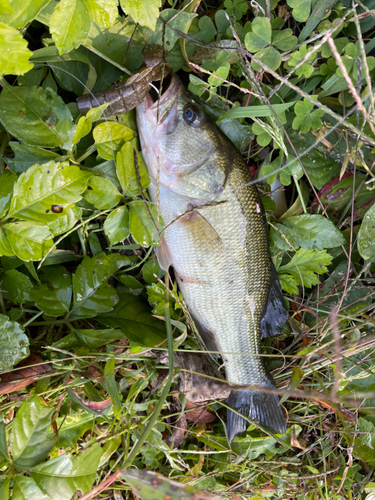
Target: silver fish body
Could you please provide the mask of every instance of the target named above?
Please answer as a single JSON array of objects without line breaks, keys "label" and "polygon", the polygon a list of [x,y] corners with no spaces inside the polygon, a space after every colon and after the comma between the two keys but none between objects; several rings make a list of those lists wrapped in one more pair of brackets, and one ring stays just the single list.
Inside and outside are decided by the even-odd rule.
[{"label": "silver fish body", "polygon": [[[166,226],[160,248],[156,250],[160,264],[165,270],[172,264],[180,290],[208,350],[214,355],[220,355],[224,361],[227,381],[236,385],[255,385],[270,389],[275,387],[261,356],[261,339],[279,334],[287,317],[276,272],[273,266],[268,246],[267,227],[263,208],[247,167],[238,151],[205,114],[177,78],[173,77],[169,87],[158,102],[154,103],[150,96],[137,108],[137,121],[143,154],[151,177],[149,195],[158,208]],[[228,411],[227,433],[229,442],[237,435],[243,433],[249,424],[242,415],[277,433],[285,433],[285,420],[276,395],[253,389],[233,389],[227,402],[234,411]]]}]

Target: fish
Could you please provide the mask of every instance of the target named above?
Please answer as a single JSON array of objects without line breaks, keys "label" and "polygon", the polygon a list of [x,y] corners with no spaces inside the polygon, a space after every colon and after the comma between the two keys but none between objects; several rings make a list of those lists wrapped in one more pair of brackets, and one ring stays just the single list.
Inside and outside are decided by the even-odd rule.
[{"label": "fish", "polygon": [[165,225],[161,235],[160,246],[155,248],[160,266],[165,270],[172,266],[181,294],[207,350],[214,356],[222,358],[227,380],[233,387],[227,399],[227,439],[230,444],[235,436],[242,435],[250,424],[247,418],[273,433],[284,434],[286,430],[285,418],[275,391],[275,384],[261,355],[261,340],[280,334],[288,317],[278,277],[270,254],[265,213],[256,187],[241,154],[204,111],[202,107],[187,90],[176,75],[172,75],[167,89],[155,103],[150,93],[135,110],[142,152],[151,180],[148,190],[152,202],[156,205]]}]

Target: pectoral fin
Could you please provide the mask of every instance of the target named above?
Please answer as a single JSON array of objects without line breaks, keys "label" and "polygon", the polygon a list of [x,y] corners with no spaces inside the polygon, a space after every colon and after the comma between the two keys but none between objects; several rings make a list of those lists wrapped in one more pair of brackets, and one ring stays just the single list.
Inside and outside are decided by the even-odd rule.
[{"label": "pectoral fin", "polygon": [[277,272],[273,264],[272,265],[272,269],[270,281],[270,285],[267,302],[263,311],[263,316],[260,322],[260,326],[263,338],[267,338],[275,336],[281,333],[284,325],[288,318],[288,314],[285,305],[280,284],[278,279]]}]

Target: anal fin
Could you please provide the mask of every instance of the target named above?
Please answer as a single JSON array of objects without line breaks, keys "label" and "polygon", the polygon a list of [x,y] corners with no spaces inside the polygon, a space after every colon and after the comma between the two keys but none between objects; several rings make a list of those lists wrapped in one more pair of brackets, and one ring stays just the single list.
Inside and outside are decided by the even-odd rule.
[{"label": "anal fin", "polygon": [[269,338],[280,334],[288,317],[288,313],[286,309],[284,300],[276,269],[272,263],[272,268],[270,280],[270,286],[267,301],[263,311],[260,323],[260,327],[263,338]]},{"label": "anal fin", "polygon": [[155,253],[157,257],[158,263],[161,269],[165,270],[163,271],[168,271],[169,268],[172,264],[172,257],[167,243],[164,236],[161,239],[161,243],[159,247],[154,247]]}]

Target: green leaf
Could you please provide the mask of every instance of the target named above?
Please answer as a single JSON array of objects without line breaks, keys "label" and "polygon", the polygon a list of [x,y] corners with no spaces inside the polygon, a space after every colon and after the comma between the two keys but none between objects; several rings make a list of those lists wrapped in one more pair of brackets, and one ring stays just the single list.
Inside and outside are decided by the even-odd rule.
[{"label": "green leaf", "polygon": [[47,408],[41,404],[38,396],[35,396],[22,403],[13,422],[11,438],[11,449],[13,458],[17,467],[24,468],[28,468],[33,467],[45,459],[52,449],[55,443],[55,439],[48,436],[48,432],[51,425],[51,416],[53,412],[53,408]]},{"label": "green leaf", "polygon": [[109,240],[112,246],[124,240],[128,237],[130,233],[129,226],[129,212],[126,206],[122,205],[113,211],[108,216],[104,224],[104,231]]},{"label": "green leaf", "polygon": [[118,4],[117,0],[84,0],[89,10],[90,16],[95,23],[102,28],[108,28],[112,27],[115,22],[118,15]]},{"label": "green leaf", "polygon": [[278,272],[282,279],[287,281],[290,286],[294,286],[290,282],[290,277],[286,278],[285,274],[291,276],[297,284],[309,288],[315,285],[319,284],[319,280],[318,275],[328,272],[328,267],[332,261],[332,256],[325,250],[307,250],[302,248],[298,250],[289,263],[278,268]]},{"label": "green leaf", "polygon": [[12,498],[14,500],[36,500],[34,499],[43,500],[51,500],[51,497],[42,491],[31,477],[18,475],[14,478]]},{"label": "green leaf", "polygon": [[113,411],[116,418],[120,418],[122,406],[120,400],[118,387],[115,378],[115,359],[113,358],[108,360],[105,366],[104,373],[104,381],[106,389],[111,399],[113,407]]},{"label": "green leaf", "polygon": [[321,215],[315,214],[304,214],[300,215],[283,219],[283,225],[284,225],[292,230],[296,240],[301,247],[307,249],[316,249],[320,250],[326,248],[334,248],[343,244],[344,243],[344,239],[340,231],[336,228],[332,222]]},{"label": "green leaf", "polygon": [[61,0],[58,4],[50,19],[50,30],[52,37],[60,54],[73,50],[86,41],[90,27],[90,18],[87,6],[84,0]]},{"label": "green leaf", "polygon": [[[139,176],[143,190],[146,189],[150,183],[150,180],[147,169],[140,154],[134,148],[133,144],[126,142],[121,148],[116,157],[116,173],[124,194],[127,196],[140,196],[141,192],[138,179]],[[137,161],[138,175],[134,159],[134,151],[136,151]]]},{"label": "green leaf", "polygon": [[[9,476],[8,478],[4,478],[4,480],[1,484],[0,489],[0,500],[8,500],[9,498],[9,488],[11,479]],[[12,497],[15,500],[17,500],[13,490]]]},{"label": "green leaf", "polygon": [[12,257],[15,255],[13,250],[8,239],[7,238],[5,233],[3,229],[0,226],[0,256]]},{"label": "green leaf", "polygon": [[22,260],[27,261],[31,260],[36,261],[41,260],[46,253],[52,248],[54,244],[52,239],[52,235],[48,227],[44,225],[29,221],[21,221],[23,222],[18,222],[6,224],[3,227],[8,240],[15,255]]},{"label": "green leaf", "polygon": [[34,467],[30,474],[41,490],[47,492],[51,499],[56,500],[70,500],[78,489],[83,494],[87,493],[92,489],[100,459],[101,452],[101,448],[100,444],[95,444],[82,454],[74,457],[68,454],[53,459]]},{"label": "green leaf", "polygon": [[130,15],[136,23],[138,23],[142,26],[148,27],[150,30],[155,31],[156,23],[157,19],[159,16],[159,9],[161,6],[161,0],[120,0],[120,4],[126,14]]},{"label": "green leaf", "polygon": [[302,133],[307,133],[311,128],[316,131],[320,128],[322,123],[320,119],[324,114],[324,111],[320,109],[312,110],[314,108],[314,104],[310,102],[306,99],[302,101],[297,102],[294,109],[296,116],[293,121],[292,126],[294,130],[300,129]]},{"label": "green leaf", "polygon": [[150,347],[154,347],[162,342],[166,339],[166,335],[165,324],[152,316],[150,307],[133,294],[122,294],[120,297],[120,302],[116,305],[111,313],[99,315],[96,319],[105,325],[112,328],[119,328],[125,337],[139,345]]},{"label": "green leaf", "polygon": [[251,64],[256,71],[263,69],[267,70],[269,68],[275,71],[278,69],[282,61],[280,54],[274,47],[270,46],[260,50],[254,56],[261,61],[265,66],[265,68],[256,63],[253,60]]},{"label": "green leaf", "polygon": [[72,140],[75,129],[69,109],[58,95],[50,89],[46,90],[40,87],[9,87],[4,88],[0,95],[0,120],[9,133],[18,139],[30,145],[52,148],[58,146],[71,151],[72,145]]},{"label": "green leaf", "polygon": [[252,22],[251,26],[252,32],[247,33],[245,37],[245,45],[248,51],[253,53],[256,52],[270,44],[271,44],[271,35],[272,33],[270,20],[266,17],[256,17]]},{"label": "green leaf", "polygon": [[85,199],[97,208],[103,210],[110,209],[116,206],[121,200],[121,195],[111,181],[103,177],[97,176],[93,176],[90,180],[85,193]]},{"label": "green leaf", "polygon": [[164,277],[165,271],[161,269],[157,261],[157,259],[153,258],[154,259],[150,259],[143,267],[142,270],[142,274],[145,282],[149,284],[156,283],[158,279],[153,275],[155,275],[160,278]]},{"label": "green leaf", "polygon": [[70,273],[63,266],[55,266],[52,268],[45,268],[41,270],[40,277],[42,284],[34,287],[30,292],[31,298],[35,301],[35,305],[41,310],[50,316],[54,317],[64,315],[69,311],[72,297],[72,286]]},{"label": "green leaf", "polygon": [[219,120],[230,118],[245,118],[262,117],[273,116],[274,114],[272,110],[277,114],[279,114],[283,112],[292,106],[297,101],[292,101],[288,103],[278,104],[271,104],[272,109],[267,105],[261,105],[242,107],[234,107],[222,115]]},{"label": "green leaf", "polygon": [[17,179],[17,175],[7,170],[0,174],[1,175],[0,194],[0,218],[4,216],[10,205],[10,203],[13,193],[13,188],[14,184]]},{"label": "green leaf", "polygon": [[113,273],[118,270],[122,265],[126,265],[128,261],[125,256],[120,256],[116,254],[105,255],[103,252],[92,258],[86,256],[78,267],[73,277],[73,304],[71,316],[76,318],[93,317],[101,313],[111,310],[118,301],[118,297],[114,289],[106,283]]},{"label": "green leaf", "polygon": [[123,334],[120,330],[110,329],[98,330],[88,329],[86,330],[74,330],[74,332],[79,341],[81,345],[88,347],[90,349],[96,349],[104,345],[108,345],[113,342],[120,339],[125,338]]},{"label": "green leaf", "polygon": [[298,41],[300,43],[307,39],[308,37],[314,29],[322,20],[337,2],[337,0],[318,0],[315,4],[309,17],[301,33],[300,33]]},{"label": "green leaf", "polygon": [[18,29],[22,29],[29,23],[34,20],[37,15],[49,2],[49,0],[12,0],[11,5],[13,12],[9,12],[4,11],[3,6],[0,10],[0,22],[4,23],[14,28]]},{"label": "green leaf", "polygon": [[57,164],[53,162],[42,165],[35,165],[30,168],[19,177],[14,187],[14,192],[8,216],[33,221],[47,223],[51,222],[65,215],[66,211],[74,206],[74,204],[81,200],[81,193],[86,189],[87,181],[91,176],[90,172],[80,170],[79,167],[71,165],[67,162]]},{"label": "green leaf", "polygon": [[9,461],[9,456],[7,443],[6,434],[6,428],[4,420],[3,415],[4,414],[0,413],[0,463],[4,463],[4,461]]},{"label": "green leaf", "polygon": [[357,242],[359,254],[366,260],[373,260],[375,256],[375,203],[367,212],[363,219],[358,235],[358,240]]},{"label": "green leaf", "polygon": [[88,414],[87,412],[73,412],[57,419],[56,423],[59,430],[59,443],[61,447],[68,448],[74,448],[79,438],[94,426],[97,415]]},{"label": "green leaf", "polygon": [[37,147],[19,143],[12,141],[9,144],[15,155],[13,159],[6,159],[6,162],[11,170],[14,172],[19,173],[25,172],[30,166],[37,164],[42,164],[51,161],[58,161],[61,157],[59,154]]},{"label": "green leaf", "polygon": [[157,218],[157,210],[151,203],[140,201],[134,201],[129,203],[129,223],[130,231],[135,241],[145,247],[159,244],[159,236],[158,229],[161,230],[161,225]]},{"label": "green leaf", "polygon": [[31,291],[33,287],[31,281],[27,276],[20,272],[14,269],[6,271],[1,277],[2,277],[3,286],[8,293],[11,301],[18,304],[22,304],[27,301],[31,301],[29,292]]},{"label": "green leaf", "polygon": [[120,150],[124,143],[132,139],[135,135],[131,129],[119,123],[106,121],[96,126],[93,131],[93,135],[98,153],[103,159],[110,160],[114,160],[118,151]]},{"label": "green leaf", "polygon": [[292,14],[295,20],[299,22],[306,22],[309,17],[310,12],[311,8],[311,0],[287,0],[288,5],[293,9]]},{"label": "green leaf", "polygon": [[18,363],[29,355],[29,341],[27,336],[23,333],[24,329],[20,324],[14,321],[10,321],[6,315],[0,314],[0,343],[1,347],[0,358],[0,373],[6,372],[10,370]]},{"label": "green leaf", "polygon": [[288,51],[292,49],[296,46],[298,42],[297,37],[293,36],[293,31],[290,29],[286,29],[279,31],[272,31],[272,45],[276,47],[282,51]]},{"label": "green leaf", "polygon": [[77,222],[77,221],[81,219],[82,215],[82,210],[76,206],[71,209],[66,210],[59,218],[53,221],[47,223],[50,230],[54,237],[69,231]]},{"label": "green leaf", "polygon": [[[13,28],[2,22],[0,22],[0,44],[1,48],[0,55],[0,76],[9,74],[16,75],[22,75],[33,69],[33,64],[28,63],[32,52],[27,47],[28,43],[21,35],[18,30]],[[8,56],[12,53],[12,57]]]}]

